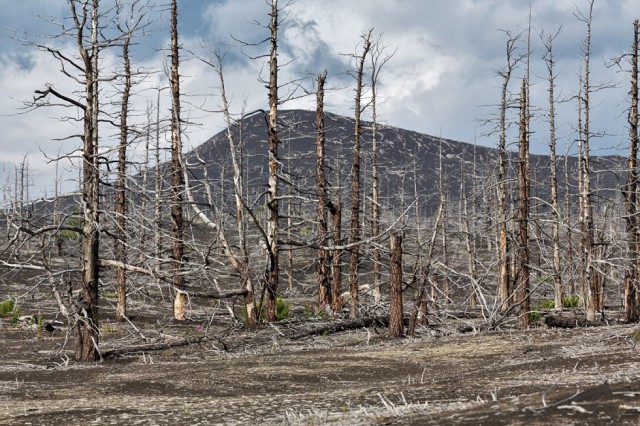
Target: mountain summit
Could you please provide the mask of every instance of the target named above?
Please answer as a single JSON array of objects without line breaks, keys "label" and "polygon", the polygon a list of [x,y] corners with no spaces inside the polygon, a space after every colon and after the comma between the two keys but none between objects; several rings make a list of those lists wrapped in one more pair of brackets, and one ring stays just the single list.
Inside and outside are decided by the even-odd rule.
[{"label": "mountain summit", "polygon": [[[423,214],[430,215],[438,205],[439,187],[441,180],[450,200],[457,200],[464,195],[484,198],[487,203],[495,196],[497,149],[446,139],[379,124],[376,131],[380,177],[380,198],[395,210],[400,210],[417,199]],[[281,141],[279,155],[282,166],[282,179],[296,193],[313,197],[315,181],[315,143],[316,139],[315,112],[303,110],[286,110],[279,113],[279,133]],[[267,178],[267,133],[264,113],[259,111],[238,121],[231,130],[242,156],[249,203],[255,203],[264,191]],[[350,184],[350,173],[354,126],[352,119],[327,112],[325,116],[327,175],[330,183],[329,194],[346,198]],[[231,173],[229,145],[225,129],[184,156],[193,176],[201,179],[204,175],[201,164],[206,164],[209,181],[221,190],[231,194]],[[624,170],[625,159],[621,157],[593,157],[594,189],[600,200],[616,196],[623,184],[624,176],[617,172]],[[532,182],[531,196],[544,208],[549,196],[549,157],[544,155],[531,155]],[[576,193],[577,157],[561,157],[558,164],[559,192],[563,198],[567,187],[572,195]],[[365,196],[370,192],[372,122],[363,122],[362,171],[362,186]],[[509,151],[508,156],[512,175],[517,165],[517,154]],[[284,194],[289,189],[283,187]]]}]

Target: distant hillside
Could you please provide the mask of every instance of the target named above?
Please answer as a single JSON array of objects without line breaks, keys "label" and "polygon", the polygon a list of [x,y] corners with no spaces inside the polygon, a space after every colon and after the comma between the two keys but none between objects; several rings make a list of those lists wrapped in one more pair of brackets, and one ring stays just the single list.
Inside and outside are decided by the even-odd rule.
[{"label": "distant hillside", "polygon": [[[495,182],[497,153],[496,149],[445,139],[388,126],[379,125],[377,133],[378,140],[381,196],[383,203],[387,201],[397,210],[412,202],[416,191],[424,214],[429,215],[437,207],[440,163],[444,172],[443,177],[450,201],[459,199],[463,187],[468,195],[476,188],[477,192],[489,190],[495,195]],[[279,152],[286,180],[297,182],[297,189],[303,195],[312,193],[315,183],[315,111],[287,110],[280,113],[280,135],[282,142]],[[242,141],[249,192],[249,201],[256,199],[265,189],[267,178],[267,137],[264,113],[258,112],[238,122],[232,130],[236,141]],[[328,113],[325,120],[328,174],[334,196],[342,196],[346,202],[350,181],[350,170],[352,158],[353,119]],[[231,194],[231,173],[229,148],[224,130],[184,156],[195,177],[203,177],[201,166],[197,166],[199,157],[206,164],[209,179],[217,189]],[[624,183],[625,158],[620,157],[593,157],[592,169],[596,202],[617,196]],[[549,156],[535,155],[531,157],[532,177],[536,180],[531,189],[532,196],[545,200],[549,200]],[[366,195],[371,190],[368,180],[371,170],[371,123],[364,121],[363,154],[363,187]],[[576,193],[577,158],[569,157],[566,161],[569,172],[569,185],[571,194]],[[561,159],[559,174],[560,196],[565,192],[565,159]],[[517,166],[515,153],[510,153],[510,172],[513,177]]]}]

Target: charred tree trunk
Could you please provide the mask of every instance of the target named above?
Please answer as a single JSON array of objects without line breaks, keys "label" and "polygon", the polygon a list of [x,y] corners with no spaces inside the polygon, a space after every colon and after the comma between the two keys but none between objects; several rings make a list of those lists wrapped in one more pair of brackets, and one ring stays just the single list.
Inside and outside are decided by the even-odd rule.
[{"label": "charred tree trunk", "polygon": [[[442,139],[440,139],[439,144],[439,195],[442,206],[441,247],[442,262],[446,269],[448,266],[448,245],[447,240],[448,218],[447,209],[448,211],[448,202],[447,191],[445,185],[445,171],[443,166],[442,143]],[[447,274],[443,274],[443,284],[441,290],[442,302],[442,306],[447,306],[450,300],[449,287],[449,280]],[[434,306],[438,307],[437,298],[437,294],[433,294],[432,299]],[[433,288],[437,290],[437,288],[434,284]]]},{"label": "charred tree trunk", "polygon": [[[127,264],[127,223],[126,219],[127,211],[126,181],[127,175],[128,115],[129,101],[131,89],[131,66],[129,52],[129,47],[131,39],[131,34],[130,32],[124,36],[123,47],[124,75],[124,84],[121,105],[120,130],[120,141],[118,155],[118,169],[117,180],[115,189],[116,195],[115,203],[116,223],[115,260],[123,264]],[[116,268],[116,289],[117,294],[116,315],[116,321],[124,321],[127,315],[126,284],[126,271],[122,268]]]},{"label": "charred tree trunk", "polygon": [[402,266],[402,242],[403,238],[401,233],[391,235],[390,256],[390,276],[389,280],[390,290],[390,306],[389,329],[389,335],[393,337],[401,337],[404,331],[403,324],[402,280],[403,275]]},{"label": "charred tree trunk", "polygon": [[[325,171],[326,167],[325,162],[325,134],[324,111],[324,87],[327,75],[326,71],[317,77],[316,127],[316,190],[318,199],[316,217],[318,229],[318,241],[323,246],[328,236],[328,217],[327,210],[333,208],[333,206],[329,206],[327,194],[327,185]],[[318,295],[318,303],[319,307],[330,306],[331,298],[331,291],[329,283],[329,252],[326,250],[318,250],[316,264]]]},{"label": "charred tree trunk", "polygon": [[580,17],[587,26],[587,33],[584,46],[584,72],[582,84],[582,109],[583,119],[581,132],[582,146],[582,154],[580,160],[580,169],[582,177],[581,194],[581,211],[580,218],[583,280],[582,285],[586,292],[586,311],[587,321],[595,321],[597,311],[600,307],[603,297],[599,280],[594,265],[595,261],[593,208],[591,199],[590,164],[590,94],[592,90],[590,83],[590,58],[592,14],[594,0],[589,3],[589,15]]},{"label": "charred tree trunk", "polygon": [[498,174],[498,228],[497,245],[499,266],[498,279],[498,296],[501,312],[504,313],[509,309],[509,302],[511,294],[509,263],[510,263],[508,244],[507,219],[507,168],[506,135],[506,114],[508,103],[508,86],[515,63],[512,57],[515,50],[515,44],[518,37],[510,37],[507,41],[506,51],[507,67],[499,74],[502,76],[501,103],[499,121]]},{"label": "charred tree trunk", "polygon": [[[574,265],[574,246],[573,242],[572,217],[571,207],[572,205],[569,179],[570,173],[569,174],[568,160],[569,156],[565,152],[564,159],[564,173],[565,185],[564,210],[565,216],[563,221],[566,231],[566,244],[567,266],[568,264],[572,269]],[[571,296],[576,296],[576,290],[575,279],[569,279],[568,291]]]},{"label": "charred tree trunk", "polygon": [[638,168],[638,57],[639,22],[636,18],[634,22],[634,36],[632,50],[631,91],[630,89],[631,105],[629,116],[629,150],[627,182],[625,189],[627,213],[627,228],[629,251],[629,267],[625,279],[625,309],[627,322],[637,322],[640,316],[638,309],[638,288],[640,277],[640,222],[638,216],[640,212],[638,197],[638,185],[639,181]]},{"label": "charred tree trunk", "polygon": [[530,260],[528,228],[529,228],[529,159],[528,116],[527,112],[528,94],[528,83],[525,78],[522,82],[520,98],[519,150],[518,185],[518,234],[517,279],[516,279],[518,294],[519,310],[519,328],[524,329],[529,328],[530,295],[529,297],[530,285]]},{"label": "charred tree trunk", "polygon": [[[371,136],[371,206],[370,210],[371,224],[371,237],[376,238],[380,232],[380,207],[379,200],[380,186],[378,157],[379,151],[378,143],[377,100],[377,92],[379,75],[383,67],[391,58],[393,54],[383,56],[385,48],[379,38],[374,44],[371,56],[371,105],[372,113]],[[382,267],[381,252],[378,245],[374,244],[371,248],[373,260],[373,295],[376,303],[381,302],[382,292]]]},{"label": "charred tree trunk", "polygon": [[277,126],[278,112],[278,63],[277,59],[278,37],[278,29],[279,25],[277,0],[272,0],[271,7],[269,70],[268,94],[269,112],[267,119],[268,141],[268,166],[269,170],[267,190],[267,241],[268,261],[266,266],[265,277],[266,288],[265,315],[266,321],[271,322],[276,320],[277,302],[277,294],[279,279],[279,247],[278,243],[279,231],[279,206],[278,191],[279,159],[278,155],[279,137]]},{"label": "charred tree trunk", "polygon": [[184,175],[182,160],[182,153],[180,103],[179,49],[178,36],[178,21],[177,0],[172,0],[171,5],[171,72],[170,79],[172,104],[171,125],[171,166],[172,174],[171,197],[171,220],[172,254],[173,284],[175,295],[173,311],[174,319],[181,321],[186,320],[186,309],[185,282],[183,273],[184,241],[183,233],[184,227],[183,207]]},{"label": "charred tree trunk", "polygon": [[161,204],[163,185],[163,179],[161,171],[161,163],[160,122],[160,88],[157,92],[156,105],[155,140],[154,155],[155,159],[154,176],[154,256],[159,260],[162,252],[163,245],[161,229],[161,225],[162,213]]},{"label": "charred tree trunk", "polygon": [[555,34],[551,35],[542,34],[541,37],[546,50],[545,57],[544,57],[548,71],[549,113],[549,143],[550,155],[551,213],[553,266],[554,305],[556,310],[562,310],[563,304],[563,292],[561,270],[560,233],[560,207],[558,197],[558,181],[557,177],[558,163],[556,150],[555,109],[555,82],[554,67],[555,61],[553,53],[553,41],[560,31],[559,29]]},{"label": "charred tree trunk", "polygon": [[[380,233],[379,194],[379,185],[378,149],[377,130],[376,89],[376,80],[372,77],[372,126],[371,130],[372,146],[371,192],[371,236],[374,237]],[[374,299],[378,304],[381,300],[382,294],[382,275],[381,271],[382,265],[381,253],[377,243],[372,246],[373,266],[373,293]],[[372,75],[376,75],[375,68]]]},{"label": "charred tree trunk", "polygon": [[461,184],[461,190],[463,206],[462,219],[463,232],[465,236],[465,245],[466,251],[467,269],[471,282],[471,293],[469,298],[471,307],[475,307],[477,304],[478,295],[477,297],[476,260],[476,253],[474,241],[475,241],[475,233],[472,233],[469,217],[467,194],[464,188],[464,181]]},{"label": "charred tree trunk", "polygon": [[85,87],[85,98],[83,142],[83,174],[82,197],[84,209],[84,217],[82,247],[82,303],[78,306],[77,319],[74,331],[76,339],[75,358],[82,361],[95,361],[99,356],[98,346],[99,342],[98,319],[99,291],[99,249],[100,245],[99,232],[99,174],[98,151],[98,121],[99,107],[98,100],[99,14],[98,10],[99,4],[98,0],[92,0],[90,14],[91,44],[88,50],[83,45],[83,25],[81,21],[87,18],[87,9],[83,7],[82,16],[78,16],[75,2],[70,2],[78,37],[78,44],[84,65]]},{"label": "charred tree trunk", "polygon": [[361,126],[361,114],[363,109],[361,105],[362,98],[364,71],[364,64],[368,53],[371,47],[371,40],[372,30],[366,35],[362,37],[364,42],[362,53],[358,60],[356,79],[355,109],[354,128],[354,143],[353,152],[351,196],[352,206],[350,243],[354,245],[350,248],[351,252],[349,266],[349,279],[351,299],[351,318],[359,317],[359,280],[358,271],[360,259],[360,246],[357,244],[360,240],[360,170],[361,163],[360,159],[362,127]]},{"label": "charred tree trunk", "polygon": [[[341,312],[342,308],[342,299],[341,295],[342,291],[342,250],[337,248],[332,250],[331,265],[331,290],[332,294],[331,299],[331,307],[334,312]],[[332,236],[333,244],[338,247],[342,242],[342,206],[340,201],[336,200],[331,211],[332,221]]]}]

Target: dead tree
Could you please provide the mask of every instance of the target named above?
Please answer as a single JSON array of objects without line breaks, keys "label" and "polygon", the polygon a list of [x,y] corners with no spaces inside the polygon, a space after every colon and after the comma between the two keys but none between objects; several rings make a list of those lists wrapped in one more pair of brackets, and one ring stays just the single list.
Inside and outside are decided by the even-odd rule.
[{"label": "dead tree", "polygon": [[628,236],[629,258],[629,266],[625,278],[625,305],[626,321],[631,322],[637,322],[640,316],[638,308],[638,289],[640,278],[640,217],[640,207],[638,199],[639,182],[638,165],[638,59],[639,22],[636,18],[634,22],[634,35],[631,56],[631,88],[630,92],[631,104],[629,115],[629,151],[627,181],[625,189],[626,203],[626,228]]},{"label": "dead tree", "polygon": [[184,182],[184,173],[182,161],[182,146],[181,133],[179,55],[177,0],[172,0],[171,5],[171,57],[170,80],[172,106],[171,111],[171,173],[172,177],[171,184],[171,233],[172,257],[171,261],[173,272],[173,287],[175,294],[173,313],[174,319],[181,321],[186,320],[186,311],[185,280],[183,272],[184,244],[184,239],[183,235],[184,229],[183,204]]},{"label": "dead tree", "polygon": [[[385,48],[379,39],[373,44],[371,55],[371,74],[370,78],[371,92],[371,111],[372,115],[371,130],[371,206],[370,210],[371,220],[371,236],[377,236],[380,231],[380,213],[379,194],[380,190],[379,175],[378,153],[379,149],[378,144],[377,94],[378,82],[380,73],[384,65],[392,58],[393,54],[384,55]],[[378,245],[374,244],[372,248],[374,281],[373,284],[373,294],[375,302],[380,302],[382,293],[381,289],[382,275],[381,270],[382,266],[381,253]]]},{"label": "dead tree", "polygon": [[[239,275],[243,293],[247,324],[257,324],[257,316],[255,300],[255,291],[249,268],[249,252],[247,244],[247,223],[245,213],[246,203],[244,199],[245,193],[243,171],[242,144],[241,135],[238,141],[234,132],[234,127],[238,125],[233,118],[227,93],[224,74],[223,62],[224,54],[217,48],[205,45],[208,49],[209,59],[199,58],[202,62],[214,69],[219,79],[219,91],[222,103],[222,111],[226,127],[225,133],[229,148],[233,179],[233,189],[235,204],[235,209],[232,215],[235,219],[235,231],[238,243],[235,248],[229,243],[224,225],[218,226],[194,205],[193,209],[198,212],[198,216],[211,228],[215,230],[222,247],[224,254]],[[207,191],[209,203],[214,210],[219,210],[214,206],[214,202],[211,192]],[[187,193],[193,205],[191,191],[187,184]],[[199,158],[203,166],[203,173],[206,177],[206,164]],[[222,211],[218,213],[219,217],[223,215]],[[208,182],[204,182],[209,189]]]},{"label": "dead tree", "polygon": [[[473,233],[470,225],[468,204],[468,200],[465,189],[463,176],[461,176],[461,187],[460,191],[462,200],[462,230],[465,237],[465,246],[466,252],[467,270],[471,283],[471,293],[469,298],[471,308],[476,306],[478,297],[477,294],[476,252],[475,245],[475,231]],[[475,172],[472,178],[475,179]],[[475,219],[475,215],[471,217]]]},{"label": "dead tree", "polygon": [[389,328],[389,335],[393,337],[401,337],[404,331],[403,322],[402,282],[403,275],[402,256],[402,242],[403,238],[401,233],[395,233],[391,235],[390,254],[390,276],[389,280],[390,292],[390,305]]},{"label": "dead tree", "polygon": [[548,71],[549,113],[549,138],[550,160],[550,170],[551,222],[552,230],[551,234],[552,242],[552,254],[554,300],[555,310],[562,310],[563,304],[563,294],[561,270],[560,227],[560,206],[558,198],[558,180],[557,176],[558,168],[558,164],[556,148],[555,79],[554,71],[555,59],[553,53],[553,42],[560,32],[561,27],[553,34],[547,34],[543,32],[540,37],[545,48],[544,58]]},{"label": "dead tree", "polygon": [[278,33],[279,25],[277,0],[271,0],[271,6],[270,39],[268,94],[269,110],[267,121],[268,145],[268,160],[267,207],[267,225],[266,229],[267,239],[266,243],[268,255],[268,259],[265,272],[266,298],[264,305],[266,309],[265,314],[266,321],[270,322],[276,320],[278,282],[279,282],[279,247],[278,243],[280,214],[279,209],[278,184],[278,177],[280,169],[280,164],[278,154],[279,141],[278,124],[278,107],[279,103],[278,90]]},{"label": "dead tree", "polygon": [[240,150],[233,136],[231,118],[222,69],[222,58],[218,55],[219,63],[217,69],[220,79],[221,95],[223,103],[223,109],[227,130],[227,137],[231,154],[233,171],[234,193],[234,197],[236,204],[236,208],[235,212],[237,236],[239,241],[239,256],[232,256],[229,245],[227,243],[227,251],[236,261],[236,268],[240,274],[243,282],[243,286],[246,290],[244,297],[244,302],[247,315],[247,324],[255,324],[257,320],[253,283],[250,276],[248,251],[247,242],[247,228],[244,213],[244,206],[243,197],[244,191],[243,184],[242,161],[241,155],[238,155]]},{"label": "dead tree", "polygon": [[417,265],[414,273],[417,278],[413,281],[417,281],[415,294],[413,300],[413,305],[410,316],[407,335],[413,336],[417,325],[426,323],[427,317],[427,302],[426,282],[429,280],[433,263],[433,259],[438,233],[441,227],[444,214],[445,205],[443,199],[441,199],[432,234],[428,245],[426,258],[421,265]]},{"label": "dead tree", "polygon": [[[572,266],[574,265],[573,232],[571,220],[572,215],[571,210],[572,201],[571,203],[570,181],[569,179],[570,175],[568,163],[569,161],[568,148],[564,156],[564,174],[565,186],[564,209],[565,216],[563,221],[566,231],[566,244],[567,264]],[[576,293],[576,284],[574,279],[569,279],[569,294],[574,297]]]},{"label": "dead tree", "polygon": [[529,325],[530,297],[530,280],[529,223],[529,158],[528,115],[527,111],[528,95],[528,84],[525,77],[522,82],[520,98],[519,148],[518,187],[518,240],[516,282],[518,295],[519,313],[519,319],[518,324],[521,329],[526,329]]},{"label": "dead tree", "polygon": [[351,250],[349,266],[349,280],[351,300],[351,317],[354,318],[359,315],[359,282],[358,271],[360,260],[360,245],[356,243],[360,242],[360,211],[361,207],[360,196],[360,182],[361,174],[360,170],[361,162],[361,138],[362,134],[361,115],[363,111],[362,102],[362,96],[364,81],[364,65],[372,44],[372,29],[368,33],[362,36],[363,42],[362,51],[361,55],[356,57],[357,63],[356,77],[354,131],[354,141],[353,152],[351,198],[352,205],[350,238]]},{"label": "dead tree", "polygon": [[[316,111],[316,193],[318,200],[316,208],[317,233],[319,243],[324,245],[328,237],[328,210],[335,207],[329,205],[327,190],[327,184],[325,171],[326,167],[325,162],[325,138],[324,105],[324,87],[327,75],[327,70],[317,76]],[[316,265],[318,296],[318,303],[319,307],[329,306],[331,301],[331,292],[329,280],[329,251],[325,250],[318,250],[317,254]]]},{"label": "dead tree", "polygon": [[154,218],[153,222],[154,242],[154,254],[157,259],[160,259],[164,244],[161,228],[162,212],[163,184],[164,180],[161,168],[161,147],[160,102],[161,89],[158,87],[156,97],[156,112],[154,158],[155,156],[154,178]]},{"label": "dead tree", "polygon": [[502,77],[501,98],[501,102],[499,118],[498,174],[498,219],[497,247],[499,267],[498,280],[498,296],[501,312],[506,312],[509,308],[509,302],[511,294],[509,263],[510,263],[508,242],[507,221],[507,163],[506,140],[506,115],[508,104],[508,85],[513,71],[520,59],[514,57],[516,46],[519,36],[513,36],[507,31],[508,37],[506,45],[506,67],[498,73]]},{"label": "dead tree", "polygon": [[333,202],[333,209],[330,211],[332,223],[332,241],[335,248],[331,251],[331,307],[334,312],[341,312],[342,308],[342,299],[341,295],[342,291],[342,249],[337,247],[342,244],[342,205],[339,198]]},{"label": "dead tree", "polygon": [[[82,159],[79,182],[82,196],[78,218],[81,226],[72,226],[64,223],[64,219],[52,227],[46,225],[37,230],[28,230],[31,236],[67,231],[81,234],[81,293],[73,303],[75,312],[67,311],[76,342],[75,357],[83,361],[94,361],[100,357],[99,347],[100,335],[98,328],[99,308],[99,289],[100,267],[107,262],[99,257],[101,242],[100,234],[103,229],[100,196],[100,162],[104,160],[99,147],[99,122],[102,118],[99,99],[100,93],[99,87],[101,79],[115,81],[115,76],[103,76],[99,67],[99,59],[104,49],[114,45],[117,41],[122,45],[129,46],[125,36],[115,40],[105,38],[106,31],[103,22],[111,22],[113,17],[105,15],[118,9],[107,8],[105,13],[99,9],[99,0],[69,0],[69,6],[71,26],[63,34],[74,38],[78,50],[75,54],[42,44],[34,43],[40,50],[49,52],[60,62],[62,74],[81,84],[83,89],[82,95],[64,95],[52,85],[37,91],[32,103],[32,107],[63,105],[73,107],[80,111],[83,130],[79,136],[82,141]],[[50,263],[44,254],[45,247],[41,247],[44,265],[40,267],[51,273]],[[123,118],[127,116],[127,92],[124,97]],[[120,261],[110,261],[116,265],[126,265]],[[120,124],[122,128],[127,126],[124,119]],[[56,289],[52,287],[53,294],[59,294]],[[105,122],[111,121],[106,117]]]},{"label": "dead tree", "polygon": [[[99,71],[98,62],[100,50],[99,31],[99,0],[92,0],[90,10],[87,2],[80,4],[73,0],[69,2],[77,36],[80,57],[83,63],[85,94],[85,101],[83,107],[83,174],[82,199],[84,218],[82,230],[82,301],[78,309],[74,334],[76,338],[75,358],[86,362],[96,360],[99,356],[98,346],[99,342],[98,319],[99,293],[99,268],[98,264],[100,243],[99,224],[99,177],[98,142],[98,119],[99,115],[98,92]],[[84,35],[86,21],[90,23],[90,41],[86,47]]]},{"label": "dead tree", "polygon": [[[448,202],[447,192],[445,186],[445,171],[443,166],[442,143],[442,139],[440,136],[439,145],[439,162],[438,181],[440,202],[442,206],[442,223],[440,227],[441,231],[441,248],[442,262],[445,267],[448,267],[448,240],[447,236],[448,222],[448,216],[447,212],[448,208]],[[437,302],[438,292],[441,293],[444,307],[450,302],[449,285],[449,279],[446,273],[443,276],[443,285],[441,290],[436,287],[438,286],[432,283],[432,301],[434,306],[438,306]]]},{"label": "dead tree", "polygon": [[[99,0],[92,0],[89,12],[86,1],[81,6],[75,1],[69,2],[77,36],[79,52],[84,68],[85,102],[83,106],[83,172],[82,201],[84,209],[82,248],[82,303],[78,308],[76,324],[74,331],[76,339],[75,358],[86,362],[96,360],[99,356],[98,346],[99,342],[98,319],[99,293],[99,269],[98,265],[100,244],[99,223],[99,186],[98,129],[99,106],[98,101],[98,80],[99,75],[98,62],[100,49],[99,32]],[[84,33],[87,20],[90,24],[90,38],[89,45],[85,46]]]},{"label": "dead tree", "polygon": [[[117,26],[122,34],[123,82],[120,117],[120,137],[118,153],[118,167],[115,188],[115,206],[116,222],[114,256],[116,261],[127,264],[127,196],[126,191],[127,169],[127,150],[129,134],[128,124],[129,106],[132,84],[132,76],[129,49],[135,26],[135,19],[131,16],[129,20],[125,17],[125,27],[118,21]],[[126,271],[122,268],[116,268],[116,292],[117,296],[116,321],[124,321],[127,315],[126,282]],[[121,13],[122,5],[117,2],[118,14]],[[128,22],[134,23],[133,28]]]},{"label": "dead tree", "polygon": [[583,47],[583,71],[580,101],[582,112],[582,125],[580,129],[581,154],[580,159],[580,175],[581,179],[580,192],[580,210],[579,220],[581,234],[580,238],[581,252],[581,269],[582,285],[585,290],[586,313],[587,321],[595,321],[597,310],[601,308],[603,296],[595,267],[594,232],[593,207],[591,198],[590,145],[591,132],[590,127],[590,95],[593,89],[590,82],[590,60],[593,8],[594,0],[590,0],[587,16],[577,11],[576,17],[587,25],[586,36]]}]

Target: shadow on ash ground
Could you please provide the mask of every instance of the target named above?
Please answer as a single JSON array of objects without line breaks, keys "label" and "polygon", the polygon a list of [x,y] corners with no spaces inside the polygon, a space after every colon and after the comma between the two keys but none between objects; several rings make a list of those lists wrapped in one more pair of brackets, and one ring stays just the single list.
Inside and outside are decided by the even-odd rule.
[{"label": "shadow on ash ground", "polygon": [[[63,350],[64,332],[38,336],[32,331],[18,330],[4,318],[0,324],[0,424],[70,425],[91,424],[421,424],[500,424],[521,425],[550,424],[640,424],[640,349],[636,351],[630,336],[635,329],[628,325],[574,330],[536,329],[524,332],[508,331],[433,337],[426,331],[420,338],[388,339],[384,330],[371,328],[293,341],[287,338],[297,326],[292,322],[252,331],[211,326],[207,342],[155,352],[139,353],[89,365],[65,361],[68,350]],[[103,325],[105,348],[129,345],[134,333],[127,325]],[[178,325],[166,323],[161,333],[186,336],[196,324]]]}]

